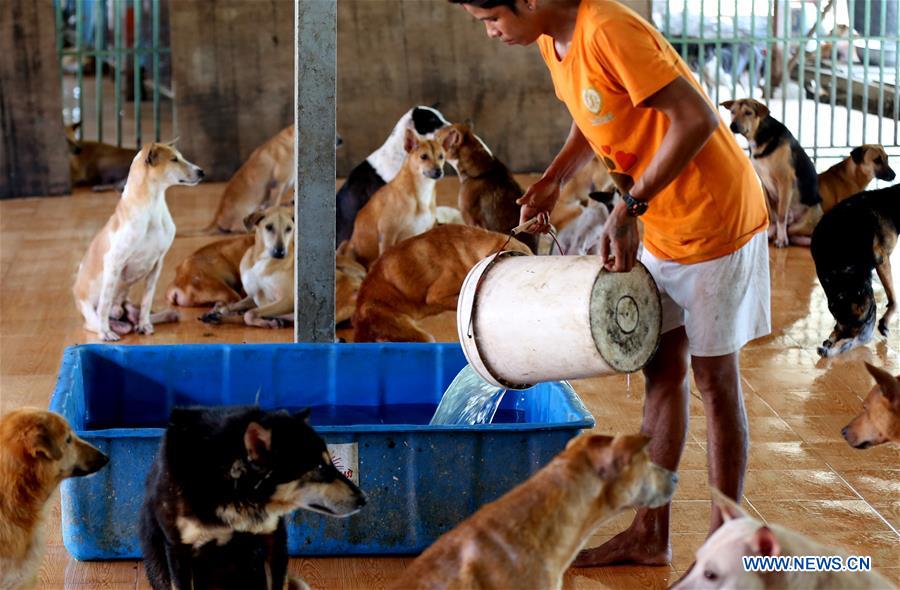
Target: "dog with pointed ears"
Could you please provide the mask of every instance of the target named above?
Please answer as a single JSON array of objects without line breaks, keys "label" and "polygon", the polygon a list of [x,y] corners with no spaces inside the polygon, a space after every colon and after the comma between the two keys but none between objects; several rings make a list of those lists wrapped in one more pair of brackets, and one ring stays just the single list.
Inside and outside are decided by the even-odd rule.
[{"label": "dog with pointed ears", "polygon": [[867,369],[877,383],[868,393],[863,403],[863,411],[841,430],[843,437],[851,447],[862,449],[886,443],[900,444],[900,379],[881,369],[865,363]]},{"label": "dog with pointed ears", "polygon": [[393,587],[399,590],[426,589],[509,589],[530,588],[551,590],[562,588],[563,574],[598,526],[625,510],[635,507],[657,507],[669,502],[675,490],[678,475],[651,462],[645,449],[649,439],[642,435],[607,436],[584,434],[571,440],[563,451],[530,478],[499,499],[484,506],[454,529],[442,536],[409,566]]},{"label": "dog with pointed ears", "polygon": [[755,99],[740,99],[721,103],[732,114],[730,129],[735,133],[743,136],[749,141],[751,162],[760,179],[767,198],[770,223],[770,238],[774,237],[775,247],[785,247],[790,244],[809,245],[811,235],[822,214],[822,200],[818,188],[818,178],[814,165],[799,143],[785,126],[770,115],[768,107]]},{"label": "dog with pointed ears", "polygon": [[309,409],[293,414],[283,410],[267,412],[255,407],[174,408],[158,454],[150,471],[140,517],[140,536],[146,574],[154,590],[187,590],[203,588],[246,590],[281,590],[286,583],[288,557],[285,517],[299,508],[339,518],[351,516],[366,504],[365,496],[358,487],[335,468],[325,443],[308,424]]},{"label": "dog with pointed ears", "polygon": [[[79,266],[73,290],[76,304],[84,319],[84,329],[97,333],[103,341],[118,341],[122,335],[135,331],[146,336],[154,332],[154,324],[179,320],[177,312],[169,311],[151,314],[151,307],[165,257],[175,237],[176,228],[166,202],[166,189],[176,185],[197,185],[204,176],[203,170],[185,159],[172,143],[152,143],[143,147],[132,162],[125,188],[112,216],[93,239]],[[133,306],[128,299],[130,290],[139,282],[145,283],[140,307]]]}]

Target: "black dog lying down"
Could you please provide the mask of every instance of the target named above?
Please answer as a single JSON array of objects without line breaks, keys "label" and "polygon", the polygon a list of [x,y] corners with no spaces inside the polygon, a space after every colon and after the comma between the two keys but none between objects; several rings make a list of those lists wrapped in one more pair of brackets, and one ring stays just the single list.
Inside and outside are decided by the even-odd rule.
[{"label": "black dog lying down", "polygon": [[835,329],[818,350],[821,356],[832,356],[868,342],[872,339],[877,309],[872,287],[872,270],[876,270],[887,295],[887,311],[878,323],[879,332],[887,336],[890,318],[896,312],[890,262],[890,256],[895,246],[900,226],[900,184],[888,188],[860,193],[841,202],[824,215],[812,234],[811,251],[816,267],[816,271],[827,297],[829,310],[836,319]]},{"label": "black dog lying down", "polygon": [[288,560],[284,515],[301,508],[337,517],[350,516],[366,504],[362,491],[334,467],[324,442],[307,423],[308,410],[292,415],[285,411],[264,412],[257,407],[174,409],[155,463],[149,473],[140,524],[145,570],[154,590],[191,589],[280,590],[284,587]]}]

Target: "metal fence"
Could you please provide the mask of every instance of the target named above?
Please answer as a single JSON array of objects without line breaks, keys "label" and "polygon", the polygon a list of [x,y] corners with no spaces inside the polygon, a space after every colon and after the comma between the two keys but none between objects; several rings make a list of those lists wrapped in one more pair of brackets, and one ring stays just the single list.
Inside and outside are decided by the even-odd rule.
[{"label": "metal fence", "polygon": [[883,144],[889,154],[900,154],[900,102],[897,95],[897,84],[900,79],[900,0],[652,0],[652,20],[688,62],[717,105],[727,99],[752,97],[767,103],[773,116],[783,121],[815,160],[845,158],[850,148],[865,143]]},{"label": "metal fence", "polygon": [[[161,140],[163,114],[171,122],[171,101],[166,106],[169,112],[163,112],[166,91],[161,73],[167,76],[170,70],[170,49],[167,45],[168,27],[161,22],[161,15],[167,17],[167,3],[162,0],[55,0],[56,46],[60,67],[64,109],[69,123],[82,123],[76,131],[76,138],[104,140],[104,125],[115,125],[114,144],[123,145],[123,130],[138,148],[144,138],[144,125],[152,126],[152,139]],[[89,93],[93,95],[93,112],[84,110]],[[143,111],[144,101],[152,101],[150,114]],[[104,72],[110,72],[111,82],[105,77]],[[128,102],[132,109],[131,117],[127,112]],[[114,110],[108,110],[110,99]],[[149,83],[149,90],[145,89],[145,83]]]}]

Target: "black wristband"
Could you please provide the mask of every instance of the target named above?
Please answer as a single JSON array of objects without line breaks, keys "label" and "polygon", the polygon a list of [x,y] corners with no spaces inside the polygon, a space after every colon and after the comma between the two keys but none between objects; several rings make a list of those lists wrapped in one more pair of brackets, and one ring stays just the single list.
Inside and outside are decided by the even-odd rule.
[{"label": "black wristband", "polygon": [[626,192],[622,195],[626,206],[627,215],[634,217],[638,217],[642,215],[647,211],[649,205],[646,201],[636,200],[630,193]]}]

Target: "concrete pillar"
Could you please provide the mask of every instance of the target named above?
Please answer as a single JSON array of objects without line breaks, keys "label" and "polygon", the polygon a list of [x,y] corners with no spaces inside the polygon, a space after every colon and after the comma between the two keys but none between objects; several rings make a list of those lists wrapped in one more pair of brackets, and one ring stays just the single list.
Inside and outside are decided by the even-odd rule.
[{"label": "concrete pillar", "polygon": [[295,246],[295,282],[296,288],[295,311],[295,342],[334,342],[335,230],[335,107],[336,85],[336,6],[335,0],[295,0],[295,65],[294,84],[296,177],[295,210],[296,239]]}]

